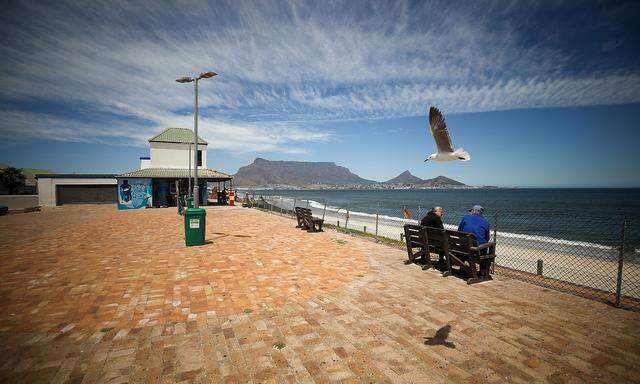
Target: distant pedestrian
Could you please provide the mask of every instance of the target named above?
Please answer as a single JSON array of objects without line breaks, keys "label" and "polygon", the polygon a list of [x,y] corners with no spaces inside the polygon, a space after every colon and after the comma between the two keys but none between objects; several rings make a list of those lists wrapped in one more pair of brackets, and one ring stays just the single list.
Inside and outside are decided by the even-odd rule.
[{"label": "distant pedestrian", "polygon": [[444,213],[443,207],[435,206],[421,219],[420,224],[422,226],[445,229],[444,228],[441,218]]},{"label": "distant pedestrian", "polygon": [[483,207],[479,205],[475,205],[471,210],[471,212],[465,215],[459,225],[458,231],[474,234],[478,245],[481,245],[489,242],[490,236],[490,224],[482,215],[484,211]]}]

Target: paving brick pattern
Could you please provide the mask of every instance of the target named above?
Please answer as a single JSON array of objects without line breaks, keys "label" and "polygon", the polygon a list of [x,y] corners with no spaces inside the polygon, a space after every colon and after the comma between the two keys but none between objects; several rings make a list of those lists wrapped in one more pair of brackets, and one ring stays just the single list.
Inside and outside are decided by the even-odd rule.
[{"label": "paving brick pattern", "polygon": [[471,286],[454,277],[445,278],[414,265],[404,265],[405,254],[400,250],[330,231],[312,234],[294,228],[294,220],[249,209],[226,207],[207,208],[207,246],[184,247],[182,223],[172,208],[118,212],[111,206],[70,206],[0,218],[0,382],[109,383],[188,383],[303,383],[307,382],[376,383],[512,382],[589,383],[640,382],[640,314],[505,278]]}]

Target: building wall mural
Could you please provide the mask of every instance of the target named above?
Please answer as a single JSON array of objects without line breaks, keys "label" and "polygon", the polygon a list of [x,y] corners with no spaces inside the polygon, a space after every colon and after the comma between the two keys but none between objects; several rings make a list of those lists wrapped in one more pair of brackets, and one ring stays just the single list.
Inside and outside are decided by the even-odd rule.
[{"label": "building wall mural", "polygon": [[134,179],[118,178],[118,209],[137,209],[152,206],[152,198],[153,192],[152,183],[152,179],[148,179],[132,178]]}]

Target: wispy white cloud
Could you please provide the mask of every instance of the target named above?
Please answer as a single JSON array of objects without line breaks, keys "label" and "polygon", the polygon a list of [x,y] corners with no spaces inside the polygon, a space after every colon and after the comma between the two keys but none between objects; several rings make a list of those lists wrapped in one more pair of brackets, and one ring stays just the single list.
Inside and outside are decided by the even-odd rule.
[{"label": "wispy white cloud", "polygon": [[[237,152],[304,152],[304,143],[331,140],[331,135],[312,129],[315,121],[343,119],[371,119],[422,115],[429,104],[437,104],[449,112],[469,112],[519,108],[629,103],[640,101],[640,72],[632,68],[593,64],[575,69],[576,55],[554,43],[554,33],[528,44],[524,35],[529,23],[530,3],[524,13],[520,2],[476,2],[452,5],[447,2],[417,5],[406,2],[368,2],[320,3],[250,2],[161,4],[157,2],[59,2],[44,4],[29,3],[7,11],[2,17],[0,100],[6,105],[0,116],[0,134],[56,137],[62,140],[124,142],[123,137],[140,143],[164,126],[191,126],[192,87],[173,82],[179,76],[211,69],[219,72],[221,76],[201,82],[202,131],[216,148]],[[52,102],[69,112],[62,115],[36,106]],[[619,49],[622,44],[618,38],[615,46],[603,41],[608,49]],[[107,118],[90,118],[93,113]]]}]

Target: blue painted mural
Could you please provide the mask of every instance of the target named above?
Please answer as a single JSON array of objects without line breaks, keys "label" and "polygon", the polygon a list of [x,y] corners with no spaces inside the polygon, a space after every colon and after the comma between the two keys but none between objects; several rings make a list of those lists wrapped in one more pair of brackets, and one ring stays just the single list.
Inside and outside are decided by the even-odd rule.
[{"label": "blue painted mural", "polygon": [[152,205],[152,179],[142,179],[136,178],[134,179],[118,179],[118,209],[137,209],[147,207]]}]

